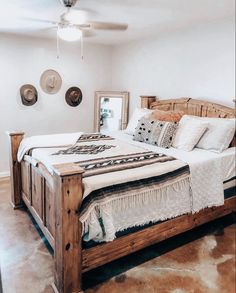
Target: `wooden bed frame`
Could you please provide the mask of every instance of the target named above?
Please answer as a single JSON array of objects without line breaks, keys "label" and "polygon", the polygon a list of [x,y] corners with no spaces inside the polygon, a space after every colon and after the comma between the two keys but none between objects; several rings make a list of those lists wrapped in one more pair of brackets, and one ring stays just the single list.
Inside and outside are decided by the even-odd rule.
[{"label": "wooden bed frame", "polygon": [[[82,286],[81,279],[82,273],[161,241],[191,229],[202,224],[236,211],[236,196],[226,199],[223,206],[205,209],[196,214],[190,214],[177,217],[116,239],[114,241],[98,245],[94,247],[82,250],[81,224],[79,220],[78,210],[82,202],[83,192],[82,182],[83,170],[76,164],[63,164],[54,166],[54,173],[52,176],[42,164],[35,164],[30,157],[19,164],[17,161],[17,153],[20,143],[24,136],[22,132],[14,133],[9,133],[10,143],[11,195],[12,203],[15,209],[20,207],[25,204],[38,224],[47,239],[54,250],[55,268],[55,279],[53,287],[55,292],[64,293],[75,293],[82,292]],[[190,114],[199,116],[229,118],[235,116],[234,109],[215,104],[188,98],[161,100],[156,101],[155,97],[141,96],[141,106],[146,108],[168,110],[178,109]]]}]

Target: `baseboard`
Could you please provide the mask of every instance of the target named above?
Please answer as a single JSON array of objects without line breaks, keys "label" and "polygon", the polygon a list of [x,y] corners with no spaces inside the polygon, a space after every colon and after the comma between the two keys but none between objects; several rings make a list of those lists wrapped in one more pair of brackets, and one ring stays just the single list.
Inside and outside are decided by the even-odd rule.
[{"label": "baseboard", "polygon": [[0,172],[0,178],[10,177],[8,176],[10,176],[10,172],[8,171],[4,172]]}]

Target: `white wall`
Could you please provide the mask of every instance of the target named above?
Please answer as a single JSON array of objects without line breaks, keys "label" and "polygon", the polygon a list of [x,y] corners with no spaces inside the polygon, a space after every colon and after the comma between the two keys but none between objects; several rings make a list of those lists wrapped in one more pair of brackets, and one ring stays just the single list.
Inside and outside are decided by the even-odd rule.
[{"label": "white wall", "polygon": [[[0,174],[8,170],[8,148],[7,137],[4,131],[11,130],[23,130],[28,135],[67,132],[80,131],[93,131],[94,92],[97,90],[110,90],[111,86],[111,47],[91,44],[85,44],[85,59],[81,62],[79,45],[70,44],[62,46],[60,60],[56,59],[56,45],[54,41],[40,39],[26,38],[12,36],[0,35]],[[45,94],[41,89],[39,83],[41,73],[47,69],[56,69],[61,75],[63,83],[60,91],[54,95]],[[34,106],[28,107],[22,105],[19,93],[19,88],[26,83],[31,83],[37,88],[39,96],[38,101]],[[71,86],[76,86],[80,87],[83,93],[83,102],[77,107],[73,108],[67,105],[64,98],[66,90]]]},{"label": "white wall", "polygon": [[[114,47],[90,44],[85,44],[85,61],[80,61],[80,51],[78,45],[68,44],[61,47],[61,58],[57,61],[56,56],[55,42],[51,41],[0,35],[0,173],[8,170],[8,149],[7,138],[4,132],[8,130],[24,130],[27,135],[79,131],[77,130],[91,131],[93,127],[93,104],[94,90],[108,90],[131,91],[130,105],[131,113],[138,104],[140,95],[156,95],[161,98],[169,98],[187,96],[213,101],[233,107],[232,99],[235,95],[235,63],[234,20],[215,22],[184,30],[160,35],[154,38]],[[48,95],[42,92],[39,85],[40,76],[43,71],[50,68],[55,69],[62,75],[63,85],[59,93],[55,95]],[[31,107],[26,107],[21,104],[19,93],[19,87],[25,83],[31,83],[37,87],[39,95],[38,103]],[[73,108],[65,104],[64,95],[69,86],[79,86],[83,92],[83,102],[79,107]]]},{"label": "white wall", "polygon": [[155,95],[163,99],[166,98],[181,97],[186,96],[211,101],[218,102],[227,106],[233,107],[232,99],[235,95],[235,24],[233,20],[215,22],[202,25],[182,31],[178,31],[162,35],[153,39],[144,40],[113,48],[112,74],[113,90],[129,90],[131,94],[130,105],[131,113],[138,104],[140,95]]}]

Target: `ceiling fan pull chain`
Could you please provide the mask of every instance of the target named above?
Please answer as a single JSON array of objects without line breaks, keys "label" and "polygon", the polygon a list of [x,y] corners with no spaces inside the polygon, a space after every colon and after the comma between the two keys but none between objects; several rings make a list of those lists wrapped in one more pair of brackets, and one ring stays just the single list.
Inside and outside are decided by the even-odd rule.
[{"label": "ceiling fan pull chain", "polygon": [[83,32],[82,30],[81,39],[81,60],[85,59],[84,58],[84,53],[83,55],[84,51],[84,43],[83,36]]},{"label": "ceiling fan pull chain", "polygon": [[57,41],[56,39],[57,43],[57,59],[61,58],[60,57],[59,43],[59,37],[57,33]]}]

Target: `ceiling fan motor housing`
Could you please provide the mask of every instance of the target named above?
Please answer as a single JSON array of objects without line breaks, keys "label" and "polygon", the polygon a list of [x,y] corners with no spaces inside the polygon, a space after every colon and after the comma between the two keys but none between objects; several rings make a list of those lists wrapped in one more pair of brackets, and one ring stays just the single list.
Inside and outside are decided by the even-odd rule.
[{"label": "ceiling fan motor housing", "polygon": [[77,0],[60,0],[62,4],[66,7],[72,7],[76,4]]}]

